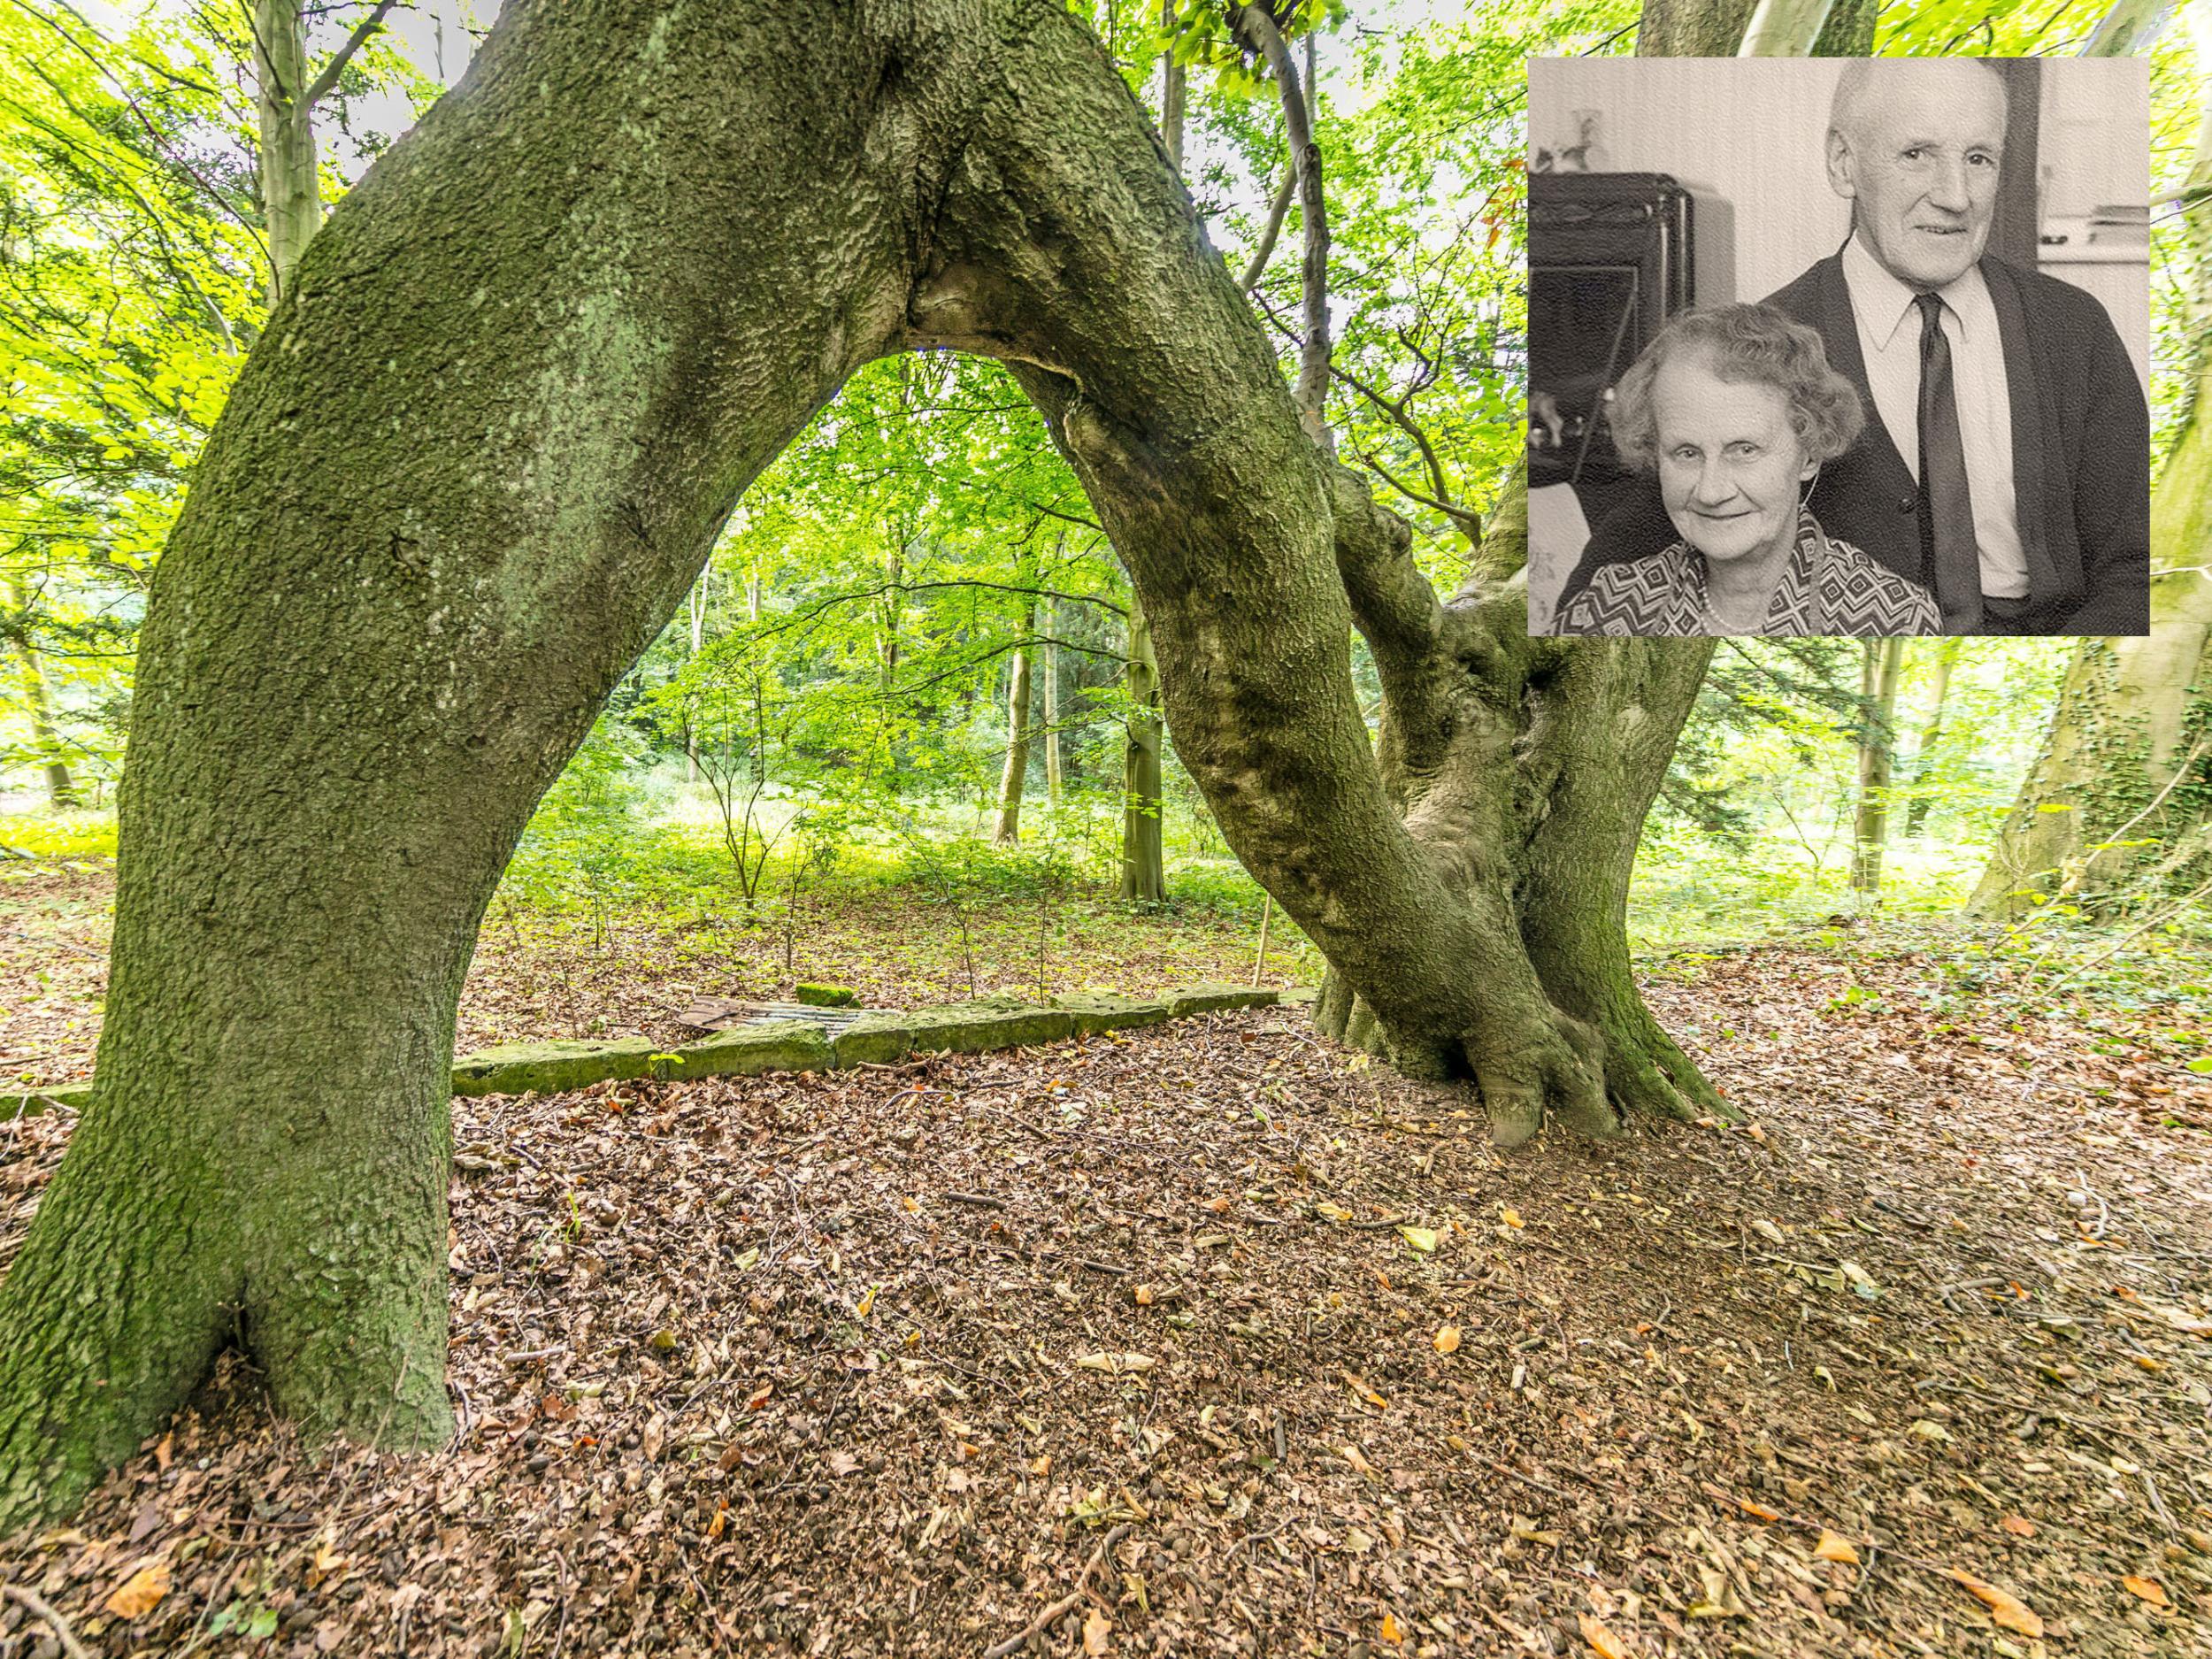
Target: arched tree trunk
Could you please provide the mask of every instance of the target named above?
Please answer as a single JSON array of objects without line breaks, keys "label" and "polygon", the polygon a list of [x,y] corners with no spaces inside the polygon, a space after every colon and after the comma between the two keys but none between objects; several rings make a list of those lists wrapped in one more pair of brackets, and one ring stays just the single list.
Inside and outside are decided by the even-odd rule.
[{"label": "arched tree trunk", "polygon": [[[1408,532],[1303,432],[1268,342],[1115,67],[1070,14],[1009,0],[858,0],[843,7],[510,0],[461,86],[381,158],[317,234],[234,388],[157,574],[140,661],[110,986],[95,1094],[0,1294],[0,1526],[70,1503],[175,1407],[227,1340],[252,1350],[280,1411],[317,1431],[407,1447],[445,1436],[445,1200],[454,1010],[484,906],[526,822],[618,680],[680,603],[741,490],[861,364],[913,346],[948,345],[1002,357],[1044,411],[1143,600],[1179,750],[1234,849],[1327,957],[1409,1070],[1470,1074],[1508,1135],[1554,1106],[1586,1123],[1703,1088],[1633,1000],[1619,914],[1636,828],[1702,666],[1702,645],[1527,640],[1517,575],[1440,603],[1408,557]],[[1385,775],[1362,723],[1346,647],[1356,615],[1392,688]]]}]

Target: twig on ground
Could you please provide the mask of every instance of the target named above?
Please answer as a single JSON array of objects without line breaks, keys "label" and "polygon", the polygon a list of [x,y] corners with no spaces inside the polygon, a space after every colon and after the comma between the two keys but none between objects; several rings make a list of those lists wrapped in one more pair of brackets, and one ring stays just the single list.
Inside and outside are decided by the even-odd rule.
[{"label": "twig on ground", "polygon": [[1125,1523],[1110,1530],[1082,1570],[1073,1591],[1048,1607],[1021,1631],[986,1650],[983,1659],[1005,1659],[1025,1644],[1031,1636],[1042,1631],[1082,1602],[1087,1594],[1089,1582],[1112,1550],[1132,1528]]},{"label": "twig on ground", "polygon": [[54,1632],[68,1659],[94,1659],[92,1653],[77,1636],[65,1617],[42,1598],[29,1589],[12,1584],[0,1585],[0,1597],[14,1600],[34,1616],[45,1621]]}]

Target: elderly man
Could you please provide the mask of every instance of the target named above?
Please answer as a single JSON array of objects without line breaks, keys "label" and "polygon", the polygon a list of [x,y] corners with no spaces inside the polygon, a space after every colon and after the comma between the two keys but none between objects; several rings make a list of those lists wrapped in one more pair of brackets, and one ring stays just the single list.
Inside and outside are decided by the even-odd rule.
[{"label": "elderly man", "polygon": [[[1837,85],[1826,142],[1830,188],[1852,204],[1852,231],[1842,246],[1767,300],[1821,333],[1831,361],[1860,391],[1870,419],[1857,447],[1824,467],[1809,502],[1826,530],[1937,595],[1945,634],[2140,634],[2148,631],[2148,412],[2126,349],[2099,301],[2072,286],[1985,254],[2007,128],[2005,87],[1995,71],[1972,59],[1855,60]],[[1656,492],[1602,519],[1562,599],[1562,610],[1600,565],[1651,554],[1673,534]]]}]

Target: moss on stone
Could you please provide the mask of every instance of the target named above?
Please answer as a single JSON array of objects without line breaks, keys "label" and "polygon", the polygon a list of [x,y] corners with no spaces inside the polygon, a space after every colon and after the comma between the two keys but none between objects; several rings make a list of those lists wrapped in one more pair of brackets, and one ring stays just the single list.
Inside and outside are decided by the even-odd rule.
[{"label": "moss on stone", "polygon": [[676,1071],[664,1063],[657,1068],[653,1056],[661,1051],[649,1040],[639,1038],[598,1043],[568,1041],[499,1045],[457,1059],[453,1067],[453,1093],[465,1095],[558,1093],[607,1080],[632,1080]]},{"label": "moss on stone", "polygon": [[81,1112],[88,1103],[94,1086],[87,1082],[20,1091],[11,1091],[0,1096],[0,1123],[40,1115],[59,1106]]},{"label": "moss on stone", "polygon": [[865,1014],[837,1035],[833,1043],[837,1064],[894,1064],[914,1053],[973,1052],[1051,1042],[1074,1034],[1075,1020],[1068,1010],[1008,997],[990,997],[899,1014]]},{"label": "moss on stone", "polygon": [[833,1049],[823,1025],[803,1020],[771,1020],[718,1032],[700,1041],[686,1045],[675,1051],[680,1064],[663,1064],[664,1074],[684,1079],[718,1075],[755,1075],[764,1071],[826,1070],[833,1064]]},{"label": "moss on stone", "polygon": [[1278,1001],[1279,993],[1271,988],[1242,987],[1211,982],[1203,982],[1171,990],[1165,995],[1173,1018],[1179,1018],[1202,1013],[1271,1005]]},{"label": "moss on stone", "polygon": [[1075,1035],[1090,1036],[1108,1031],[1134,1028],[1163,1023],[1173,1017],[1169,1002],[1164,999],[1138,999],[1114,995],[1085,993],[1063,995],[1054,999],[1055,1005],[1071,1015]]},{"label": "moss on stone", "polygon": [[809,1006],[839,1008],[856,1006],[859,1001],[858,993],[851,988],[834,985],[802,982],[795,987],[795,998],[799,1003]]}]

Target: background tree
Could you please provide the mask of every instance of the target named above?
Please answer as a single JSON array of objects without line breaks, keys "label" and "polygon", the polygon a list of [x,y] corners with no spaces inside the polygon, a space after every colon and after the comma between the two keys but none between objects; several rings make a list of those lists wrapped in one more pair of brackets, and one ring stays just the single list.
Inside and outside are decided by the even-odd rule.
[{"label": "background tree", "polygon": [[2157,883],[2198,887],[2212,862],[2205,826],[2212,811],[2212,570],[2204,549],[2212,545],[2212,424],[2207,424],[2212,383],[2212,103],[2154,109],[2154,122],[2171,134],[2195,117],[2195,144],[2164,150],[2187,157],[2185,171],[2154,181],[2177,214],[2183,234],[2162,243],[2167,281],[2153,285],[2180,297],[2162,311],[2162,332],[2186,368],[2178,388],[2181,411],[2153,492],[2150,631],[2146,637],[2084,641],[2074,653],[2044,748],[2024,783],[1971,905],[1984,911],[2009,912],[2056,894],[2092,895],[2125,887],[2147,862]]}]

